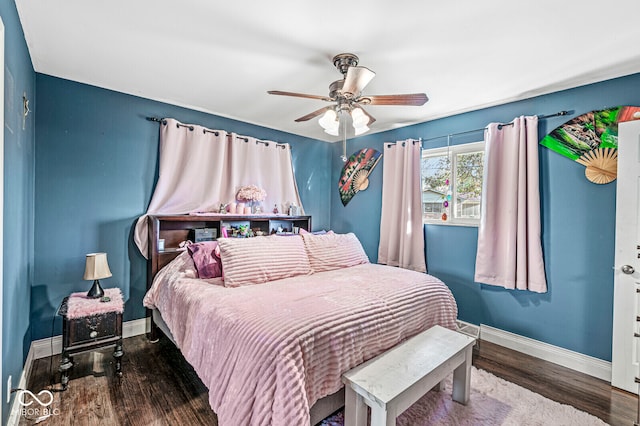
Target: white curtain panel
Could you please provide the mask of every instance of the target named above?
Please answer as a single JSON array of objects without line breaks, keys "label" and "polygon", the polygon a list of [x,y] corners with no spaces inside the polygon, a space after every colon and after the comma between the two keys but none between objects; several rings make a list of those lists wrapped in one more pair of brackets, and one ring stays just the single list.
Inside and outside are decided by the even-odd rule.
[{"label": "white curtain panel", "polygon": [[421,272],[426,272],[426,265],[424,253],[424,241],[422,217],[421,190],[421,149],[420,142],[416,140],[407,140],[391,144],[385,144],[383,163],[382,207],[378,256],[378,263],[396,266]]},{"label": "white curtain panel", "polygon": [[493,122],[488,126],[485,136],[485,157],[481,211],[475,272],[475,281],[511,289],[527,290],[542,293],[547,291],[541,244],[538,147],[538,117],[522,117],[515,118],[512,125],[502,125]]},{"label": "white curtain panel", "polygon": [[235,201],[236,190],[245,185],[256,185],[267,192],[267,198],[261,203],[265,212],[271,212],[276,203],[282,213],[290,203],[296,203],[304,214],[293,171],[290,146],[286,144],[258,140],[233,134],[229,137],[225,131],[208,129],[197,125],[184,125],[173,119],[167,119],[160,126],[159,178],[146,214],[140,217],[137,222],[134,239],[142,254],[148,258],[147,215],[162,214],[181,214],[201,212],[217,212],[220,205]]}]

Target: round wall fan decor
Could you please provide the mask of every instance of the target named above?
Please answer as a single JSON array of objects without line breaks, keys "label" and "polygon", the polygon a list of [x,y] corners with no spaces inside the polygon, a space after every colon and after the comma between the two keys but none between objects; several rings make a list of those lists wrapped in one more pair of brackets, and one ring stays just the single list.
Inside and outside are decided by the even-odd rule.
[{"label": "round wall fan decor", "polygon": [[589,181],[598,184],[605,184],[611,182],[617,178],[617,162],[618,154],[617,149],[611,148],[596,148],[584,154],[578,159],[575,161],[585,166],[585,175]]},{"label": "round wall fan decor", "polygon": [[367,189],[369,185],[368,177],[381,158],[382,153],[372,148],[364,148],[352,154],[344,165],[342,171],[338,184],[339,194],[344,207],[346,206],[356,193]]}]

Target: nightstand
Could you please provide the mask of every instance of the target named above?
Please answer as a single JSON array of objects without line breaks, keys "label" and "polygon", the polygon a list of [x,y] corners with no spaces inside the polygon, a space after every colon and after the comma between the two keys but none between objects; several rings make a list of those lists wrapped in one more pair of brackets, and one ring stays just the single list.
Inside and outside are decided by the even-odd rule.
[{"label": "nightstand", "polygon": [[74,293],[64,298],[56,314],[62,316],[63,321],[62,342],[62,356],[59,368],[62,387],[66,390],[69,380],[69,371],[73,366],[73,356],[80,353],[111,347],[115,347],[113,355],[115,362],[117,376],[122,376],[121,365],[121,359],[124,354],[122,346],[122,317],[124,304],[121,292],[118,288],[105,289],[105,293],[111,300],[103,303],[100,299],[89,299],[85,293]]}]

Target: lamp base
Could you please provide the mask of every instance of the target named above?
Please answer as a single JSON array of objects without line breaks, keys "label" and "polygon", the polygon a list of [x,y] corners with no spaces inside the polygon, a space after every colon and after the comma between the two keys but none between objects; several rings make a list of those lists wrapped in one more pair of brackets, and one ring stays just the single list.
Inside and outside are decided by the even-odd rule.
[{"label": "lamp base", "polygon": [[87,294],[87,297],[92,298],[101,298],[104,294],[104,292],[100,285],[99,280],[95,279],[91,288]]}]

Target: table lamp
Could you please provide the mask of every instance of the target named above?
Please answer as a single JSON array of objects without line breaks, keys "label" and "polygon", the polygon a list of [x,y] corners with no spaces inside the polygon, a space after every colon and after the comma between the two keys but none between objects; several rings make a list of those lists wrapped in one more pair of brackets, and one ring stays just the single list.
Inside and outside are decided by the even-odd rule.
[{"label": "table lamp", "polygon": [[107,253],[90,253],[86,255],[86,262],[83,280],[94,280],[93,284],[86,296],[90,298],[100,298],[105,294],[99,283],[99,279],[111,277],[112,275],[107,262]]}]

